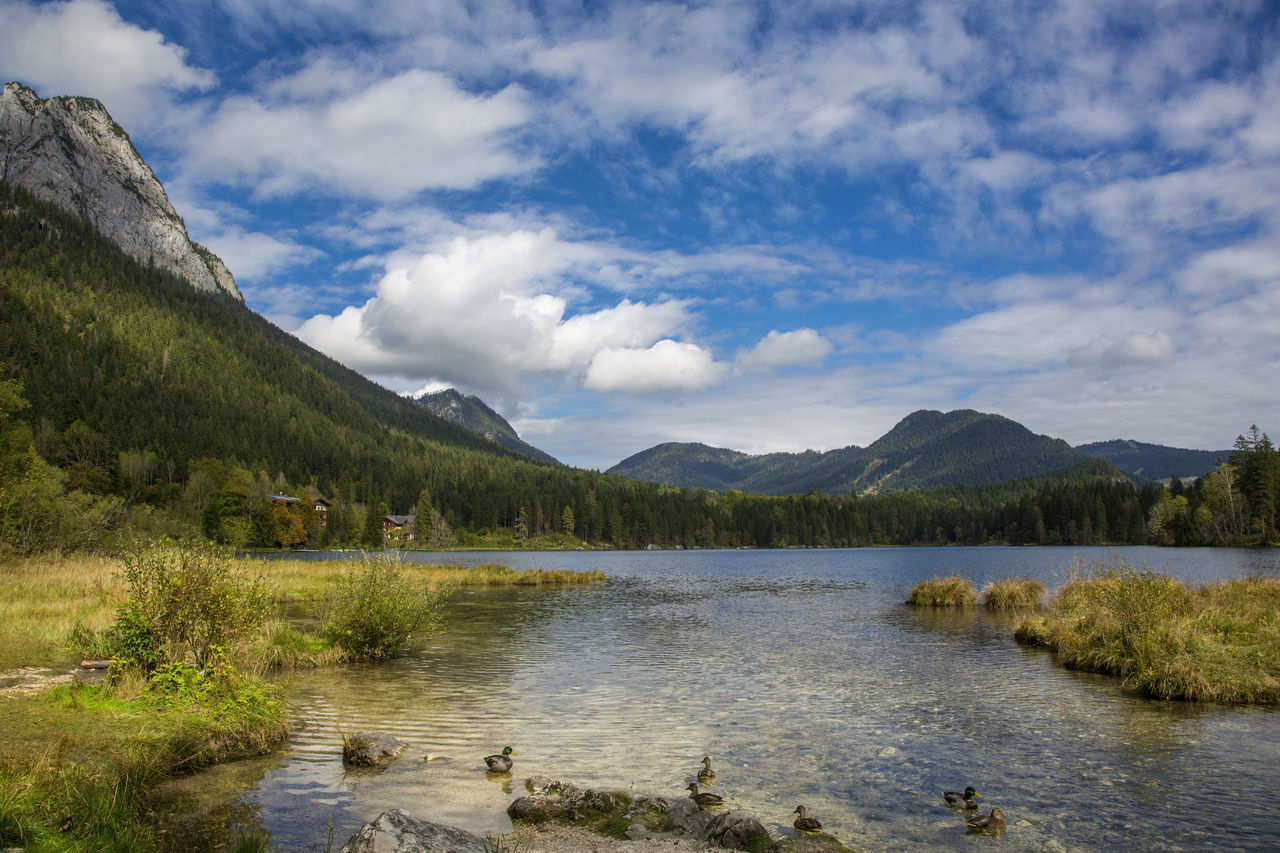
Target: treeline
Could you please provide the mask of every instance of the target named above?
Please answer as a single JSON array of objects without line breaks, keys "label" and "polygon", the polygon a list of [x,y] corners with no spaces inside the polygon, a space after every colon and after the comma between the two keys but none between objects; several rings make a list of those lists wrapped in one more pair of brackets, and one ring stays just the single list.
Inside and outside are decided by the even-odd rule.
[{"label": "treeline", "polygon": [[[302,344],[227,297],[198,293],[178,279],[139,265],[100,239],[86,223],[0,183],[0,382],[6,459],[0,493],[0,544],[15,550],[14,537],[48,516],[62,519],[30,542],[77,536],[78,518],[92,518],[96,532],[118,517],[135,530],[166,536],[204,536],[237,545],[327,547],[373,543],[385,513],[417,514],[423,539],[466,545],[501,530],[519,541],[555,534],[598,546],[619,548],[844,546],[1007,542],[1017,544],[1264,542],[1275,540],[1275,451],[1262,433],[1240,441],[1228,465],[1190,486],[1139,491],[1106,463],[1092,462],[1039,477],[999,485],[904,492],[868,497],[811,494],[786,497],[663,487],[609,475],[535,462],[436,417]],[[270,496],[323,497],[331,504],[325,525],[299,516],[307,501],[283,508]],[[42,483],[41,502],[18,497],[33,476]]]}]

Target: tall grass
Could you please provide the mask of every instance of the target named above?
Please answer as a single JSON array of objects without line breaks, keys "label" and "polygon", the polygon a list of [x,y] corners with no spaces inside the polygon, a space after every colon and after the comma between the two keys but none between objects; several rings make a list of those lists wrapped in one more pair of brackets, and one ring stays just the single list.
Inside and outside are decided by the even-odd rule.
[{"label": "tall grass", "polygon": [[1027,578],[1007,578],[988,584],[984,589],[982,595],[985,607],[1000,610],[1014,610],[1034,608],[1038,607],[1047,591],[1046,585],[1039,580]]},{"label": "tall grass", "polygon": [[61,664],[94,648],[67,648],[67,639],[77,634],[82,640],[108,628],[114,620],[116,607],[126,596],[125,586],[117,577],[120,561],[98,557],[80,557],[74,558],[43,557],[0,561],[0,586],[5,590],[0,599],[0,671],[23,666],[47,666]]},{"label": "tall grass", "polygon": [[1068,668],[1117,675],[1145,695],[1157,698],[1236,703],[1280,704],[1280,579],[1258,577],[1228,580],[1201,587],[1187,586],[1164,574],[1135,569],[1120,559],[1077,568],[1058,591],[1044,616],[1024,619],[1014,632],[1019,641],[1049,647]]},{"label": "tall grass", "polygon": [[978,601],[977,594],[971,581],[959,576],[937,577],[921,582],[910,588],[907,604],[920,607],[964,607],[975,606]]}]

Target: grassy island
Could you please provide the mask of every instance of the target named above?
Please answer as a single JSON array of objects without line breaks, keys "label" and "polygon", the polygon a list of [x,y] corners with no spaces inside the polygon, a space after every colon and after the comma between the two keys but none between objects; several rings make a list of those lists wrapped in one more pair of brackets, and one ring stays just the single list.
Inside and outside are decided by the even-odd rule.
[{"label": "grassy island", "polygon": [[1053,597],[1046,612],[1025,617],[1016,626],[1015,636],[1021,643],[1049,648],[1067,668],[1119,676],[1152,698],[1234,703],[1280,704],[1280,579],[1260,577],[1240,578],[1192,587],[1160,573],[1134,569],[1119,559],[1111,563],[1079,567]]},{"label": "grassy island", "polygon": [[[122,559],[95,557],[44,557],[0,561],[0,580],[7,592],[0,604],[0,813],[0,848],[19,847],[28,851],[157,850],[154,830],[144,820],[148,792],[165,778],[269,748],[288,734],[284,696],[259,678],[268,667],[311,664],[393,656],[411,634],[434,630],[447,590],[460,586],[506,586],[597,582],[602,572],[519,572],[497,565],[468,568],[402,563],[384,554],[347,562],[248,560],[198,547],[168,546],[141,550]],[[278,605],[289,601],[313,607],[321,627],[314,633],[301,632],[273,618]],[[75,682],[71,675],[85,659],[112,661],[105,680],[94,684]]]}]

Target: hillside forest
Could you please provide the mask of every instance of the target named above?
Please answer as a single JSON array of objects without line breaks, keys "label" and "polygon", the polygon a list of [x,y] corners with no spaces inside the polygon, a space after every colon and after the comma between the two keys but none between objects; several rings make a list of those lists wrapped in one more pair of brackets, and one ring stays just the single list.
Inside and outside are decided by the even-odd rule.
[{"label": "hillside forest", "polygon": [[202,537],[236,547],[294,548],[381,547],[386,514],[413,516],[413,545],[434,547],[483,545],[586,547],[761,547],[974,544],[1274,544],[1280,492],[1280,452],[1256,426],[1239,436],[1228,458],[1192,482],[1137,485],[1098,459],[1040,476],[981,486],[960,486],[872,495],[816,493],[778,497],[656,485],[531,459],[447,422],[314,351],[229,297],[197,292],[180,279],[135,262],[106,243],[85,222],[0,182],[0,549],[14,553],[110,547],[130,537]]}]

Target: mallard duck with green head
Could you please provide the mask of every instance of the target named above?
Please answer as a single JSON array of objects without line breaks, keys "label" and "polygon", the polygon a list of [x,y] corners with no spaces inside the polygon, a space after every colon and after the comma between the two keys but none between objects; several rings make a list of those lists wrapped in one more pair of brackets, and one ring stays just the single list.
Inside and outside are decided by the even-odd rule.
[{"label": "mallard duck with green head", "polygon": [[955,809],[962,809],[966,811],[976,811],[979,807],[974,798],[981,798],[981,795],[971,786],[967,786],[963,793],[952,791],[946,791],[942,794],[948,807]]},{"label": "mallard duck with green head", "polygon": [[509,746],[505,746],[501,754],[485,756],[484,760],[489,770],[493,772],[509,772],[513,765],[513,761],[510,756],[514,755],[514,750]]},{"label": "mallard duck with green head", "polygon": [[711,760],[708,755],[702,758],[703,767],[697,771],[697,782],[701,784],[709,784],[715,779],[716,775],[715,771],[711,768]]},{"label": "mallard duck with green head", "polygon": [[699,807],[718,806],[723,804],[723,798],[719,795],[707,792],[701,792],[696,781],[686,787],[690,792],[689,796]]},{"label": "mallard duck with green head", "polygon": [[799,832],[813,832],[820,831],[822,827],[820,822],[816,818],[808,817],[805,805],[798,805],[793,813],[799,815],[793,822],[794,828]]}]

